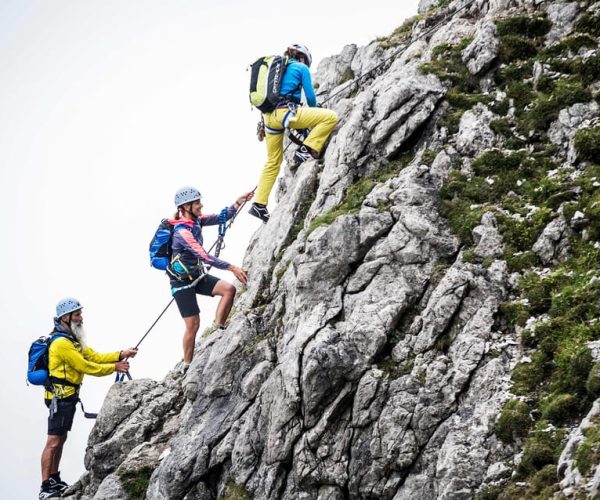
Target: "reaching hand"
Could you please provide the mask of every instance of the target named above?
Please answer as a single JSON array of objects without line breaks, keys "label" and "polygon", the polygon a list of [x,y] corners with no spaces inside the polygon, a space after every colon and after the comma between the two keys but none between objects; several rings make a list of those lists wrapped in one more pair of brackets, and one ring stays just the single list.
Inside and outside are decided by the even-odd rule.
[{"label": "reaching hand", "polygon": [[242,284],[246,284],[248,279],[247,274],[243,269],[233,265],[230,265],[228,269],[230,271],[235,275],[236,279],[238,279]]},{"label": "reaching hand", "polygon": [[121,359],[124,359],[131,358],[135,357],[138,351],[138,349],[136,348],[131,348],[121,351]]},{"label": "reaching hand", "polygon": [[236,207],[236,209],[240,206],[245,202],[251,200],[254,195],[254,191],[253,191],[242,194],[240,197],[239,196],[236,200],[234,204]]}]

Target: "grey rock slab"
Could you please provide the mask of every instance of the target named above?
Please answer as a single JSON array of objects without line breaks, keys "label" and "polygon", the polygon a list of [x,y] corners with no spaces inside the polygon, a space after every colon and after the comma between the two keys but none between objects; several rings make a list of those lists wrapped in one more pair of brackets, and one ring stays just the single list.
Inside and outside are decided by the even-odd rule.
[{"label": "grey rock slab", "polygon": [[547,225],[538,239],[535,243],[532,249],[540,258],[543,263],[547,265],[557,263],[566,258],[569,245],[569,239],[572,232],[563,216],[560,216]]},{"label": "grey rock slab", "polygon": [[479,152],[491,148],[495,143],[495,135],[489,125],[494,116],[485,105],[479,103],[470,110],[465,111],[461,117],[459,124],[459,130],[456,139],[457,150],[465,155],[475,155]]},{"label": "grey rock slab", "polygon": [[547,10],[549,19],[552,23],[551,29],[545,38],[545,44],[548,45],[559,42],[563,38],[572,32],[574,20],[579,12],[580,8],[577,2],[569,2],[560,1],[550,3]]},{"label": "grey rock slab", "polygon": [[473,41],[462,51],[462,60],[467,66],[470,73],[474,75],[481,73],[488,69],[497,56],[499,41],[497,37],[497,29],[495,24],[491,23],[483,23],[477,30]]}]

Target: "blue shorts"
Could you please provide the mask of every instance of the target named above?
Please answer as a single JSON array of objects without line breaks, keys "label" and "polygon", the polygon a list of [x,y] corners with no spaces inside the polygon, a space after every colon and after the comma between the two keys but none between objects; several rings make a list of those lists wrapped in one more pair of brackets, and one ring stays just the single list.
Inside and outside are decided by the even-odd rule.
[{"label": "blue shorts", "polygon": [[196,285],[194,288],[185,288],[177,290],[172,294],[177,304],[180,313],[183,318],[199,315],[200,311],[196,296],[198,294],[208,296],[213,296],[213,291],[215,286],[220,280],[212,275],[206,274]]}]

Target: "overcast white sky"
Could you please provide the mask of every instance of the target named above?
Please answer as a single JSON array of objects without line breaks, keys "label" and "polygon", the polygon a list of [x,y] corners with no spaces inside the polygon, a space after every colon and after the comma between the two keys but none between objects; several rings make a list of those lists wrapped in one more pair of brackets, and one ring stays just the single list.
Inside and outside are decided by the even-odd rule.
[{"label": "overcast white sky", "polygon": [[[288,2],[265,1],[145,0],[1,0],[0,5],[0,185],[2,243],[0,247],[2,339],[0,354],[5,378],[1,419],[3,455],[0,470],[0,497],[13,500],[37,498],[40,480],[40,454],[46,438],[47,411],[39,388],[25,386],[26,358],[30,342],[51,330],[55,304],[62,296],[73,295],[82,301],[91,346],[100,351],[118,350],[135,344],[170,299],[167,278],[148,266],[147,245],[160,219],[173,212],[173,193],[183,185],[195,185],[203,192],[205,212],[215,212],[255,186],[264,160],[264,144],[256,141],[254,133],[259,114],[248,104],[248,64],[263,54],[281,53],[289,43],[304,43],[311,49],[316,64],[323,57],[339,53],[345,44],[365,45],[378,36],[386,35],[417,11],[418,0],[344,0]],[[132,363],[132,376],[160,379],[181,359],[182,321],[174,304],[143,344],[138,358]],[[61,469],[65,480],[72,483],[84,472],[83,455],[92,423],[78,413],[64,451]],[[222,258],[240,266],[248,239],[261,223],[244,212],[230,231]],[[81,395],[88,411],[97,411],[114,378],[86,378]],[[201,333],[212,320],[217,299],[201,298]],[[208,230],[204,238],[211,245],[217,232]],[[231,281],[231,273],[217,274]]]}]

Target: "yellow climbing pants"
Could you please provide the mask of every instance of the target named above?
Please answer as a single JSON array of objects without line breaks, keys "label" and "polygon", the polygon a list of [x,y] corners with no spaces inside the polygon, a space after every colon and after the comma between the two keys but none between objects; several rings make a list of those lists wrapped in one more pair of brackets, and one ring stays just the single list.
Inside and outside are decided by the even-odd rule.
[{"label": "yellow climbing pants", "polygon": [[264,118],[266,129],[265,139],[267,150],[267,159],[259,179],[254,201],[261,204],[267,205],[269,196],[279,172],[283,157],[283,142],[285,129],[283,122],[287,115],[288,120],[287,127],[295,129],[311,128],[310,133],[303,143],[319,153],[337,123],[337,115],[334,111],[322,108],[298,107],[295,114],[288,114],[290,110],[286,108],[276,108],[272,113],[264,113]]}]

